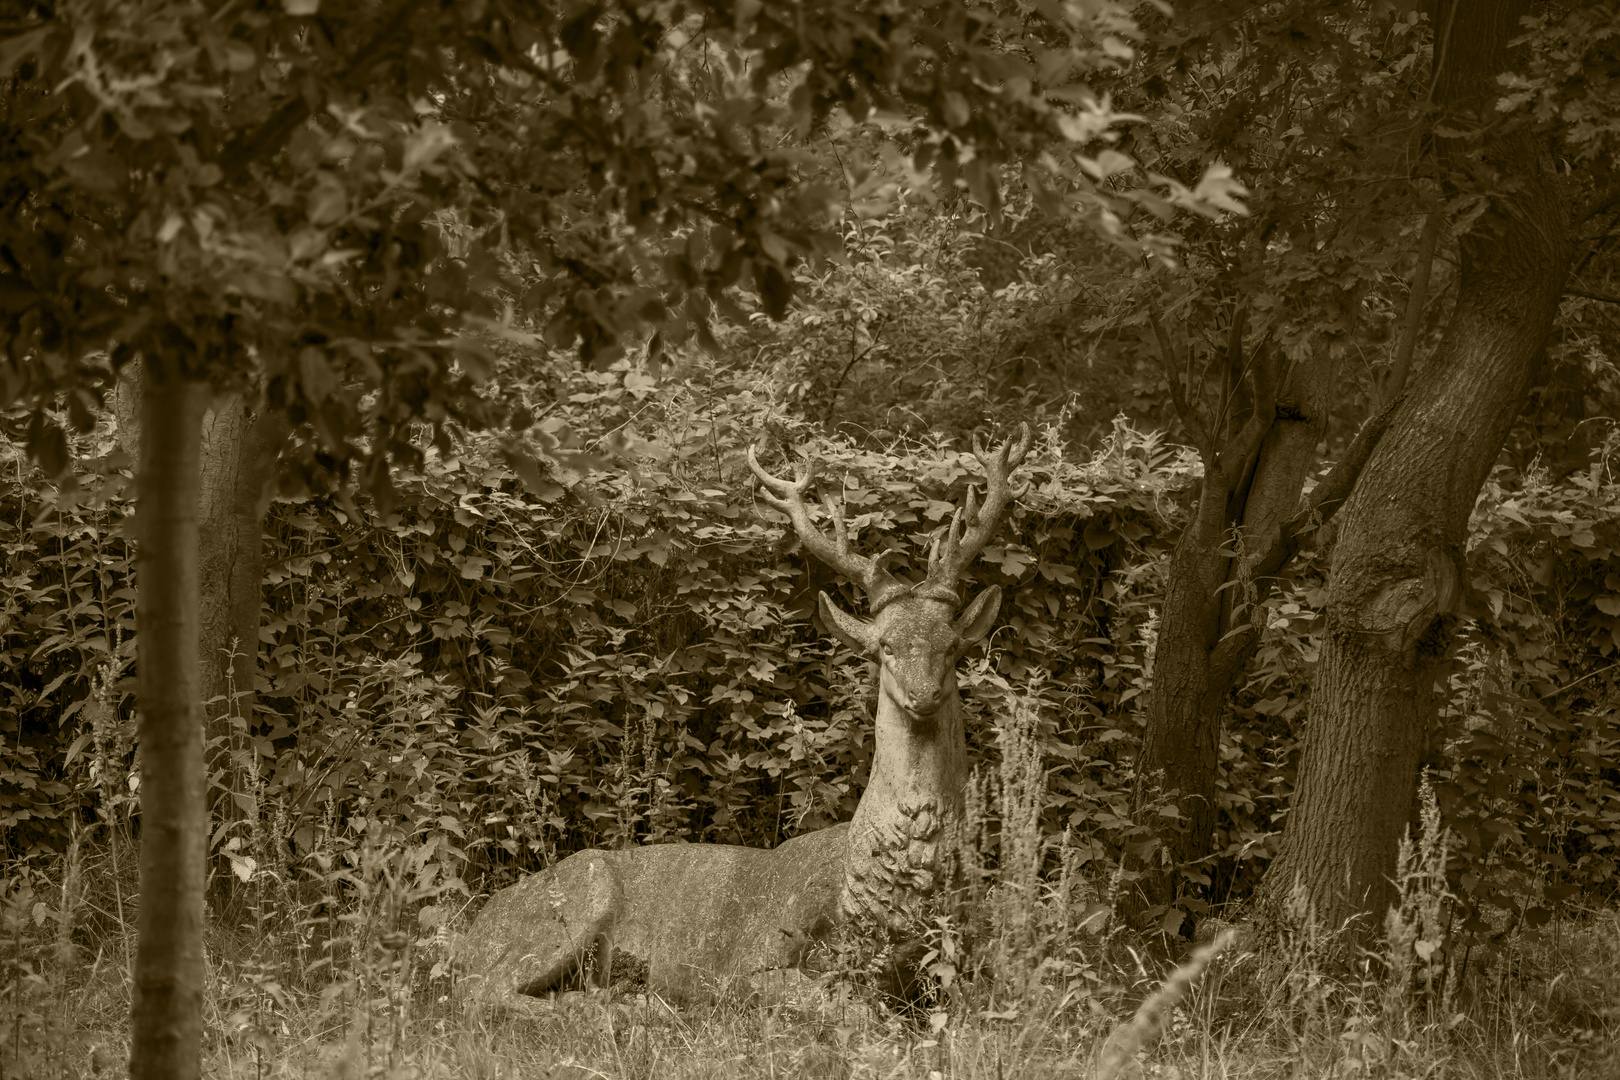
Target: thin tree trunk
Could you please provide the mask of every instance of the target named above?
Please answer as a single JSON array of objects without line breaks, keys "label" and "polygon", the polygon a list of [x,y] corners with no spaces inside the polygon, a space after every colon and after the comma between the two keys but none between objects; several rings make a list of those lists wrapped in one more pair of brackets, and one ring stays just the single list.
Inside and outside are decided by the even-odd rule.
[{"label": "thin tree trunk", "polygon": [[[1137,861],[1137,907],[1165,905],[1174,898],[1174,867],[1195,861],[1209,852],[1215,824],[1215,794],[1221,698],[1210,683],[1209,658],[1219,636],[1220,595],[1216,591],[1226,576],[1228,559],[1220,553],[1226,529],[1224,492],[1213,490],[1206,467],[1205,487],[1192,517],[1172,553],[1142,745],[1138,755],[1133,803],[1138,822],[1147,829],[1148,861]],[[1177,818],[1163,821],[1155,805],[1168,802],[1175,805]]]},{"label": "thin tree trunk", "polygon": [[1440,210],[1433,210],[1427,215],[1421,234],[1401,332],[1393,359],[1384,384],[1377,395],[1380,408],[1389,406],[1403,392],[1407,382],[1418,336],[1423,326],[1433,265],[1444,216]]},{"label": "thin tree trunk", "polygon": [[206,816],[198,650],[198,495],[200,424],[209,394],[206,383],[147,372],[142,391],[142,428],[137,515],[137,646],[141,800],[140,895],[130,1063],[131,1080],[193,1080],[200,1075]]},{"label": "thin tree trunk", "polygon": [[[235,395],[219,399],[203,416],[200,456],[201,466],[199,495],[200,677],[207,739],[227,738],[230,716],[251,716],[262,601],[262,536],[266,483],[287,428],[283,418],[249,413]],[[132,458],[139,459],[141,396],[144,366],[135,360],[122,369],[113,403],[120,447]]]},{"label": "thin tree trunk", "polygon": [[[1418,374],[1345,507],[1332,560],[1324,638],[1296,791],[1279,859],[1270,868],[1262,892],[1263,908],[1292,922],[1305,916],[1330,929],[1351,923],[1364,940],[1390,902],[1396,847],[1409,820],[1422,752],[1437,720],[1436,680],[1454,636],[1468,518],[1482,484],[1525,400],[1557,308],[1572,252],[1567,205],[1543,152],[1526,134],[1497,131],[1485,134],[1483,163],[1504,178],[1490,208],[1460,240],[1459,296],[1435,357]],[[1436,87],[1436,103],[1449,113],[1473,116],[1448,125],[1461,131],[1494,121],[1495,74],[1508,66],[1508,46],[1529,6],[1520,0],[1474,4],[1455,24]],[[1441,161],[1461,165],[1462,155],[1481,141],[1442,139]]]},{"label": "thin tree trunk", "polygon": [[[274,421],[248,412],[234,395],[221,401],[204,417],[201,459],[200,519],[201,649],[202,694],[212,737],[226,733],[213,729],[212,722],[220,716],[251,715],[262,600],[262,539],[265,481],[279,442],[280,428]],[[237,695],[234,701],[220,700],[230,693]]]},{"label": "thin tree trunk", "polygon": [[[1125,906],[1134,916],[1174,900],[1174,866],[1193,864],[1211,854],[1218,815],[1216,801],[1219,744],[1225,700],[1252,657],[1255,634],[1244,649],[1218,649],[1221,639],[1245,624],[1270,587],[1266,578],[1244,580],[1260,557],[1281,542],[1284,525],[1298,510],[1303,482],[1314,462],[1332,401],[1333,363],[1325,346],[1297,366],[1276,401],[1275,412],[1248,477],[1239,468],[1212,469],[1208,461],[1198,507],[1172,554],[1143,742],[1138,759],[1133,803],[1139,813],[1162,801],[1174,802],[1179,818],[1167,822],[1148,812],[1138,816],[1170,862],[1137,860],[1137,896]],[[1242,560],[1229,556],[1233,525],[1241,525]]]},{"label": "thin tree trunk", "polygon": [[[1336,394],[1337,367],[1329,340],[1316,341],[1311,356],[1297,366],[1277,403],[1277,416],[1263,443],[1251,483],[1231,513],[1241,521],[1242,560],[1229,560],[1227,573],[1236,583],[1222,593],[1221,637],[1243,632],[1269,593],[1275,575],[1285,564],[1260,568],[1259,562],[1284,543],[1284,532],[1300,508],[1304,481],[1318,462],[1317,448],[1323,441]],[[1244,649],[1217,649],[1210,662],[1213,680],[1223,700],[1246,670],[1258,641],[1258,633],[1251,633]],[[1331,517],[1337,506],[1324,508],[1323,517]]]}]

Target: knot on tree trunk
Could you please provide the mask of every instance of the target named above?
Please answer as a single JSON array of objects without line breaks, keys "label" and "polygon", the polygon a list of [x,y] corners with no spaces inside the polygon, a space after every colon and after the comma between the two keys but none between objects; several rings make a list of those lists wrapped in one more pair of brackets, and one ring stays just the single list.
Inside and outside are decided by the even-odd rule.
[{"label": "knot on tree trunk", "polygon": [[1415,659],[1423,643],[1444,628],[1446,618],[1456,612],[1461,594],[1459,569],[1451,556],[1441,549],[1430,549],[1425,555],[1423,573],[1397,579],[1383,586],[1354,616],[1354,630],[1377,637],[1383,648],[1409,662]]}]

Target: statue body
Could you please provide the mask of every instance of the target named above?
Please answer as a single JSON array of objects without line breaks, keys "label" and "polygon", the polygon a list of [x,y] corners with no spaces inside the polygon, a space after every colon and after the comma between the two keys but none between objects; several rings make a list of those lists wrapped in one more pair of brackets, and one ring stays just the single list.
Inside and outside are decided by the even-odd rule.
[{"label": "statue body", "polygon": [[880,930],[903,931],[945,883],[954,828],[961,815],[968,770],[962,708],[955,671],[962,654],[987,636],[1000,610],[1000,588],[983,589],[958,615],[960,575],[982,550],[1014,496],[1007,480],[1029,449],[1027,426],[1016,448],[1010,441],[986,456],[987,494],[980,508],[973,491],[931,550],[927,579],[915,584],[899,581],[882,568],[883,559],[853,555],[840,506],[831,504],[833,537],[814,525],[804,495],[814,476],[805,467],[791,483],[766,474],[750,452],[750,465],[763,484],[762,498],[789,517],[807,550],[863,586],[871,617],[847,613],[822,592],[817,599],[822,619],[842,641],[877,664],[879,683],[871,776],[851,821],[791,839],[771,850],[716,844],[668,844],[612,851],[584,850],[495,894],[455,945],[456,960],[479,998],[546,993],[583,965],[590,983],[608,985],[616,952],[644,959],[652,989],[687,999],[726,992],[766,971],[799,967],[811,946],[842,924],[854,922]]}]

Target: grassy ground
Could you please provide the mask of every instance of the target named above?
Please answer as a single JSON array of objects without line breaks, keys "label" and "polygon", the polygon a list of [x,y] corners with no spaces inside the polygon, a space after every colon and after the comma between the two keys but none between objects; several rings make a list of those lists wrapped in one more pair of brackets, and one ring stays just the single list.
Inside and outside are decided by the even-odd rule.
[{"label": "grassy ground", "polygon": [[[569,993],[525,1008],[482,1013],[466,1008],[443,958],[448,925],[433,926],[434,897],[409,895],[383,869],[334,879],[295,902],[289,887],[269,905],[265,890],[239,889],[210,936],[205,1045],[208,1075],[217,1077],[674,1078],[1025,1078],[1093,1076],[1103,1042],[1176,967],[1173,955],[1123,932],[1068,927],[1049,892],[1038,904],[1009,903],[1006,889],[981,898],[987,937],[940,936],[956,985],[909,1021],[838,983],[788,981],[759,999],[680,1009],[630,984],[601,994]],[[1202,972],[1179,1000],[1142,1018],[1149,1039],[1127,1039],[1121,1077],[1620,1077],[1620,910],[1572,912],[1540,929],[1509,934],[1491,949],[1426,948],[1420,880],[1378,956],[1329,975],[1322,942],[1296,942],[1259,955],[1234,945]],[[129,852],[78,850],[49,870],[14,866],[5,882],[0,1078],[122,1076],[127,1043],[132,914]]]},{"label": "grassy ground", "polygon": [[[452,875],[460,864],[430,842],[389,833],[385,820],[328,813],[300,830],[295,858],[281,810],[247,816],[220,846],[208,927],[204,1051],[210,1078],[610,1078],[614,1080],[912,1080],[1359,1077],[1620,1080],[1620,906],[1569,907],[1537,929],[1504,925],[1494,941],[1470,944],[1452,936],[1457,907],[1446,891],[1447,833],[1426,787],[1418,837],[1403,845],[1395,879],[1401,896],[1372,948],[1346,962],[1341,936],[1313,931],[1267,941],[1229,927],[1194,949],[1134,935],[1109,916],[1117,876],[1095,878],[1038,833],[1045,777],[1034,741],[1004,745],[1000,782],[973,790],[959,858],[973,887],[929,933],[935,996],[904,1017],[843,976],[862,956],[833,957],[833,975],[777,980],[752,999],[677,1008],[627,977],[607,993],[571,992],[494,1011],[470,1008],[447,959],[450,939],[473,905]],[[116,817],[55,861],[0,865],[0,1080],[124,1076],[136,894],[134,841],[128,816]],[[992,852],[980,823],[998,822]]]}]

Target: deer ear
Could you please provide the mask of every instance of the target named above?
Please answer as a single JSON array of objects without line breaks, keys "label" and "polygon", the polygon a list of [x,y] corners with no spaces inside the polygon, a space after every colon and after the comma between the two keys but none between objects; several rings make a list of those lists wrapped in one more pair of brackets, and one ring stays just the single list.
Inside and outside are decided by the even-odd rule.
[{"label": "deer ear", "polygon": [[846,612],[832,602],[825,592],[819,592],[818,596],[819,610],[823,620],[838,638],[859,654],[870,658],[877,654],[877,643],[874,631],[874,623]]},{"label": "deer ear", "polygon": [[961,643],[959,651],[964,652],[986,636],[994,626],[1000,608],[1001,592],[999,586],[992,585],[978,594],[970,603],[956,623],[958,638]]}]

